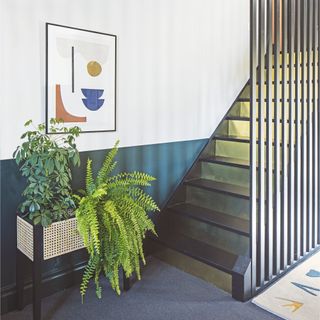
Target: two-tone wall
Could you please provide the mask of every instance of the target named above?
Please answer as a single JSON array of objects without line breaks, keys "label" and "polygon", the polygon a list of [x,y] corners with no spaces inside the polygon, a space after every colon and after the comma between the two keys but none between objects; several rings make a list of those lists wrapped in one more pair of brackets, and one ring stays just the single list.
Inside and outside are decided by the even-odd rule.
[{"label": "two-tone wall", "polygon": [[[14,292],[15,278],[15,215],[17,206],[20,201],[24,183],[12,158],[12,153],[18,144],[25,120],[32,119],[37,123],[44,122],[45,118],[45,23],[49,22],[118,35],[117,76],[117,132],[111,132],[82,134],[78,141],[83,166],[74,173],[74,188],[80,186],[83,181],[85,160],[89,155],[93,160],[97,169],[108,149],[120,138],[119,170],[143,170],[158,178],[151,192],[161,206],[165,202],[192,163],[206,141],[221,120],[240,90],[248,79],[248,45],[249,1],[242,0],[93,0],[1,0],[0,5],[0,23],[1,37],[0,66],[1,74],[0,97],[1,124],[0,129],[1,199],[1,289],[9,297]],[[82,259],[78,256],[58,258],[45,266],[45,272],[62,270],[73,266]]]}]

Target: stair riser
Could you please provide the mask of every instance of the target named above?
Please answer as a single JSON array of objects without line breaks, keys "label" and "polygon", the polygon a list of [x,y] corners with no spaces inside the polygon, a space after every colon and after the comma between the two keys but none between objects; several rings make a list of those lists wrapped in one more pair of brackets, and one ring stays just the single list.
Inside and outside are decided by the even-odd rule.
[{"label": "stair riser", "polygon": [[[235,104],[234,109],[230,111],[229,115],[232,116],[250,117],[250,102],[248,101],[237,101]],[[267,108],[266,103],[263,104],[263,109],[264,117],[266,120],[267,116]],[[270,106],[271,106],[272,119],[274,119],[275,118],[274,113],[274,102],[271,102]],[[281,119],[281,112],[282,104],[283,103],[279,102],[279,116]],[[287,107],[286,118],[287,119],[289,119],[289,111]],[[256,105],[257,114],[257,118],[259,116],[258,111],[258,102]],[[295,114],[295,106],[293,103],[293,114]],[[305,110],[306,112],[306,107]]]},{"label": "stair riser", "polygon": [[230,141],[217,140],[213,142],[214,149],[209,154],[215,155],[218,156],[235,158],[247,160],[249,159],[249,147],[250,147],[249,143],[242,143]]},{"label": "stair riser", "polygon": [[223,165],[212,163],[206,162],[202,162],[199,164],[201,167],[201,178],[212,180],[229,183],[232,184],[247,187],[249,186],[249,171],[246,169],[234,167],[231,167],[227,165]]},{"label": "stair riser", "polygon": [[192,204],[220,212],[224,212],[233,216],[249,220],[249,200],[239,198],[229,195],[198,188],[191,186],[186,186],[186,201]]},{"label": "stair riser", "polygon": [[248,254],[249,244],[249,238],[229,231],[194,219],[191,219],[187,217],[172,213],[170,219],[172,225],[175,231],[188,237],[208,244],[229,252],[239,255],[244,255]]},{"label": "stair riser", "polygon": [[223,121],[219,126],[217,129],[216,134],[223,135],[227,135],[229,131],[229,126],[228,121]]},{"label": "stair riser", "polygon": [[[214,155],[218,156],[236,158],[245,160],[249,160],[249,151],[250,145],[249,143],[245,143],[229,141],[220,140],[216,140],[215,143],[215,149],[209,153],[206,154],[210,155]],[[280,146],[280,160],[282,156],[282,146]],[[257,146],[257,160],[258,158],[258,144]],[[265,146],[265,156],[266,154],[266,144]],[[274,150],[274,145],[272,147]],[[289,146],[286,147],[289,149]]]},{"label": "stair riser", "polygon": [[[228,130],[228,134],[230,135],[239,136],[250,137],[250,123],[251,122],[247,121],[229,120]],[[287,143],[289,142],[289,123],[286,123],[286,127]],[[282,125],[280,122],[279,127],[280,139],[282,142]],[[257,121],[256,132],[257,138],[259,138],[259,130],[258,123]],[[266,137],[267,129],[267,123],[265,121],[264,128],[265,139]],[[272,130],[272,137],[274,141],[274,122],[271,128]]]},{"label": "stair riser", "polygon": [[[243,92],[241,93],[240,98],[241,99],[249,99],[250,97],[250,85],[246,86]],[[277,90],[278,97],[282,98],[282,84],[280,84],[277,88],[278,92]],[[271,82],[270,90],[271,88],[271,98],[274,98],[275,96],[275,88],[273,84]],[[267,92],[267,84],[263,85],[263,90],[262,95],[263,93],[264,98],[266,98]],[[259,93],[259,89],[260,85],[257,84],[256,87],[256,96],[258,99]],[[286,87],[286,96],[288,99],[289,91],[289,84],[287,84]],[[293,98],[295,98],[296,94],[295,85],[292,94]],[[301,85],[299,88],[299,95],[301,98]]]},{"label": "stair riser", "polygon": [[185,272],[202,279],[205,281],[213,284],[219,288],[227,292],[231,293],[232,287],[232,277],[231,275],[192,258],[181,253],[163,246],[159,243],[155,243],[153,255],[160,260],[165,262]]}]

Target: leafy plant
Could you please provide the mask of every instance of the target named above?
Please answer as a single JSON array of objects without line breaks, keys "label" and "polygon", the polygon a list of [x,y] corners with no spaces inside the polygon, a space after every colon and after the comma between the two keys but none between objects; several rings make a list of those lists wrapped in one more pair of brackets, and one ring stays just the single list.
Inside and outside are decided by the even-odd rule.
[{"label": "leafy plant", "polygon": [[13,155],[20,168],[23,176],[27,178],[27,186],[22,194],[25,199],[19,208],[22,214],[28,215],[34,224],[40,224],[45,227],[49,225],[54,221],[58,221],[70,217],[70,213],[75,209],[75,204],[72,195],[71,184],[71,176],[70,163],[78,167],[80,164],[79,154],[75,143],[75,139],[80,133],[80,128],[76,127],[68,128],[64,127],[60,120],[50,119],[50,132],[61,134],[57,135],[50,135],[45,133],[45,125],[41,124],[37,126],[33,126],[32,119],[26,122],[24,127],[34,127],[30,130],[25,132],[21,137],[24,141],[16,150]]},{"label": "leafy plant", "polygon": [[103,273],[110,282],[113,289],[120,295],[120,290],[118,273],[121,266],[128,278],[135,271],[140,280],[140,257],[145,265],[143,249],[143,240],[148,230],[156,234],[153,223],[148,216],[147,212],[159,211],[158,206],[151,197],[141,187],[150,186],[150,182],[156,179],[151,176],[142,172],[120,173],[112,176],[110,175],[116,166],[114,159],[118,150],[119,140],[107,155],[102,166],[95,179],[93,176],[91,159],[87,163],[86,184],[85,197],[77,196],[79,204],[76,214],[78,229],[83,238],[86,247],[90,255],[89,260],[82,279],[80,290],[82,301],[91,278],[95,281],[97,297],[101,298],[101,288],[98,277]]}]

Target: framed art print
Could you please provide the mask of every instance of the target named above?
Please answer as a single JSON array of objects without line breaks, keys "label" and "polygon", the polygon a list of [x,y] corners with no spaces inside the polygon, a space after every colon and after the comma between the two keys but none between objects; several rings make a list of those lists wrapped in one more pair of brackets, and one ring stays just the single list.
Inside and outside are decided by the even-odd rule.
[{"label": "framed art print", "polygon": [[47,23],[46,26],[46,122],[47,133],[50,133],[48,123],[51,118],[60,119],[64,121],[65,126],[79,126],[83,132],[116,131],[116,36],[104,33]]}]

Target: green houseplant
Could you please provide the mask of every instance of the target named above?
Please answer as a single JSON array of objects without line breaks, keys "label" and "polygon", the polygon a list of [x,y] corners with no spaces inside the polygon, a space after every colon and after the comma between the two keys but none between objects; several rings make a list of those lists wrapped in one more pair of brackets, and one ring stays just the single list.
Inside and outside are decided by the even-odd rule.
[{"label": "green houseplant", "polygon": [[79,166],[80,162],[79,153],[76,147],[75,138],[79,136],[80,132],[80,128],[76,127],[68,128],[64,127],[62,122],[55,119],[50,119],[50,131],[59,135],[46,134],[45,129],[45,124],[34,126],[31,119],[25,123],[25,127],[31,128],[20,137],[25,141],[16,149],[13,156],[20,167],[21,174],[27,179],[27,185],[23,193],[24,200],[19,208],[21,213],[26,216],[36,224],[40,224],[45,228],[55,221],[60,221],[69,218],[75,208],[75,204],[72,196],[71,183],[71,174],[70,165]]},{"label": "green houseplant", "polygon": [[120,294],[118,271],[121,266],[128,278],[134,271],[140,280],[140,259],[145,263],[142,242],[148,230],[156,234],[153,223],[148,216],[147,212],[159,211],[157,204],[141,187],[150,186],[151,181],[156,180],[152,176],[139,172],[111,174],[116,166],[114,159],[118,150],[118,141],[112,150],[108,153],[100,170],[95,179],[93,176],[91,159],[87,160],[86,189],[83,197],[77,196],[79,203],[76,214],[78,229],[83,238],[84,243],[89,253],[89,260],[85,270],[80,288],[82,302],[90,280],[94,279],[97,297],[101,298],[101,287],[99,281],[100,274],[104,274],[115,291]]}]

